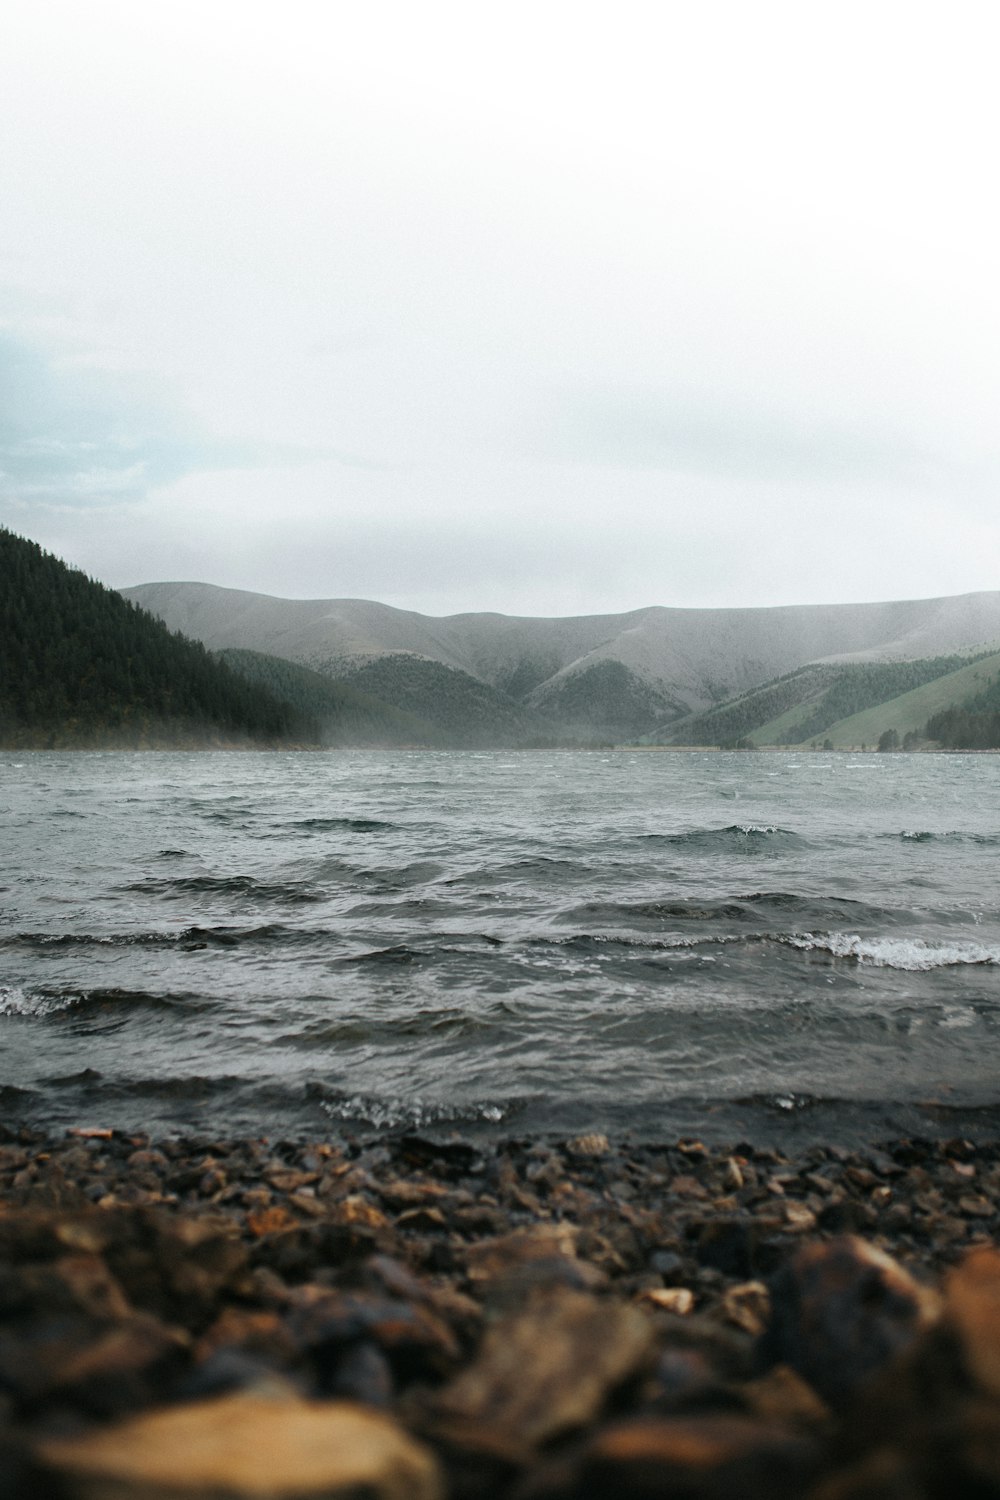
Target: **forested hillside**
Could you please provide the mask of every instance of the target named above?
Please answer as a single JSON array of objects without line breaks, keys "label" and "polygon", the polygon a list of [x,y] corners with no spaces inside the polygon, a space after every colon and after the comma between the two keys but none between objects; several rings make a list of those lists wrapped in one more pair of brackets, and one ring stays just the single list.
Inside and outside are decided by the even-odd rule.
[{"label": "forested hillside", "polygon": [[286,702],[307,718],[317,724],[320,741],[325,745],[440,745],[443,737],[424,718],[395,708],[346,682],[331,679],[318,672],[281,658],[248,650],[230,649],[218,653],[219,659],[242,677],[265,688],[274,696]]},{"label": "forested hillside", "polygon": [[513,747],[535,743],[553,735],[549,725],[501,693],[467,673],[428,659],[400,653],[376,657],[351,673],[350,684],[430,723],[443,742],[455,748]]},{"label": "forested hillside", "polygon": [[1000,671],[988,686],[980,692],[940,712],[929,719],[926,726],[926,736],[949,749],[1000,749]]},{"label": "forested hillside", "polygon": [[290,707],[231,671],[200,644],[171,633],[159,620],[47,553],[35,543],[0,528],[0,745],[17,748],[289,743],[315,739],[315,727]]}]

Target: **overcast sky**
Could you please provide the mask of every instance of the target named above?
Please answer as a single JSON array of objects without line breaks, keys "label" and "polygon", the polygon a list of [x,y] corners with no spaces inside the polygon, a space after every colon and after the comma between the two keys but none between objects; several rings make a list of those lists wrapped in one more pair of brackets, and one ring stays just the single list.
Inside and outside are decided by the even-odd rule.
[{"label": "overcast sky", "polygon": [[996,7],[983,3],[662,0],[656,3],[231,0],[5,0],[0,51],[0,521],[112,585],[187,578],[288,596],[362,596],[437,614],[472,609],[538,614],[921,597],[1000,587],[1000,222]]}]

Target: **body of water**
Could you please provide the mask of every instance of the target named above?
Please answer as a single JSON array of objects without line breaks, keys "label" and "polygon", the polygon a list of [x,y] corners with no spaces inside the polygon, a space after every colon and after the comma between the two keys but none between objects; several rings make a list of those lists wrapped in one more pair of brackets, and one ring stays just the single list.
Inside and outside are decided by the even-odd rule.
[{"label": "body of water", "polygon": [[685,1132],[717,1138],[995,1133],[1000,1124],[1000,761],[991,756],[611,752],[234,754],[22,754],[0,753],[0,1094],[5,1118],[52,1126],[98,1124],[168,1133],[306,1135],[387,1128],[521,1134],[597,1129],[659,1139]]}]

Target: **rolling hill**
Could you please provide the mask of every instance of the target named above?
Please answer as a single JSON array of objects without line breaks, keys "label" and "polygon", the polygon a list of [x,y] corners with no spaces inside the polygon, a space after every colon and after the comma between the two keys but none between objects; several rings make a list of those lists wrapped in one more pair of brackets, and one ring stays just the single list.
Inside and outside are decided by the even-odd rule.
[{"label": "rolling hill", "polygon": [[[431,724],[452,743],[526,743],[554,737],[567,742],[670,741],[708,711],[765,688],[774,699],[754,729],[790,713],[799,724],[837,680],[838,669],[963,658],[1000,644],[1000,591],[917,601],[743,609],[675,609],[657,606],[617,615],[535,618],[473,613],[436,618],[359,599],[288,600],[200,583],[154,583],[123,590],[126,597],[213,650],[242,649],[283,658],[353,686]],[[887,678],[883,692],[863,708],[915,685]],[[960,661],[934,666],[939,676]]]}]

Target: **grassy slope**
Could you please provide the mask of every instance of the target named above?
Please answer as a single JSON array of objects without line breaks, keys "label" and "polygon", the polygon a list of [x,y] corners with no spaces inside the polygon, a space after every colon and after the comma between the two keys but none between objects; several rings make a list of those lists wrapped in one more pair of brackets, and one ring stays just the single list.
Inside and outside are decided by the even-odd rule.
[{"label": "grassy slope", "polygon": [[[909,731],[921,733],[928,718],[943,709],[959,703],[984,689],[1000,670],[1000,652],[933,680],[895,698],[834,723],[815,738],[821,744],[829,738],[836,749],[862,745],[875,746],[884,730],[895,729],[901,738]],[[803,716],[801,711],[793,710],[753,732],[753,740],[759,744],[776,744],[779,736]]]}]

